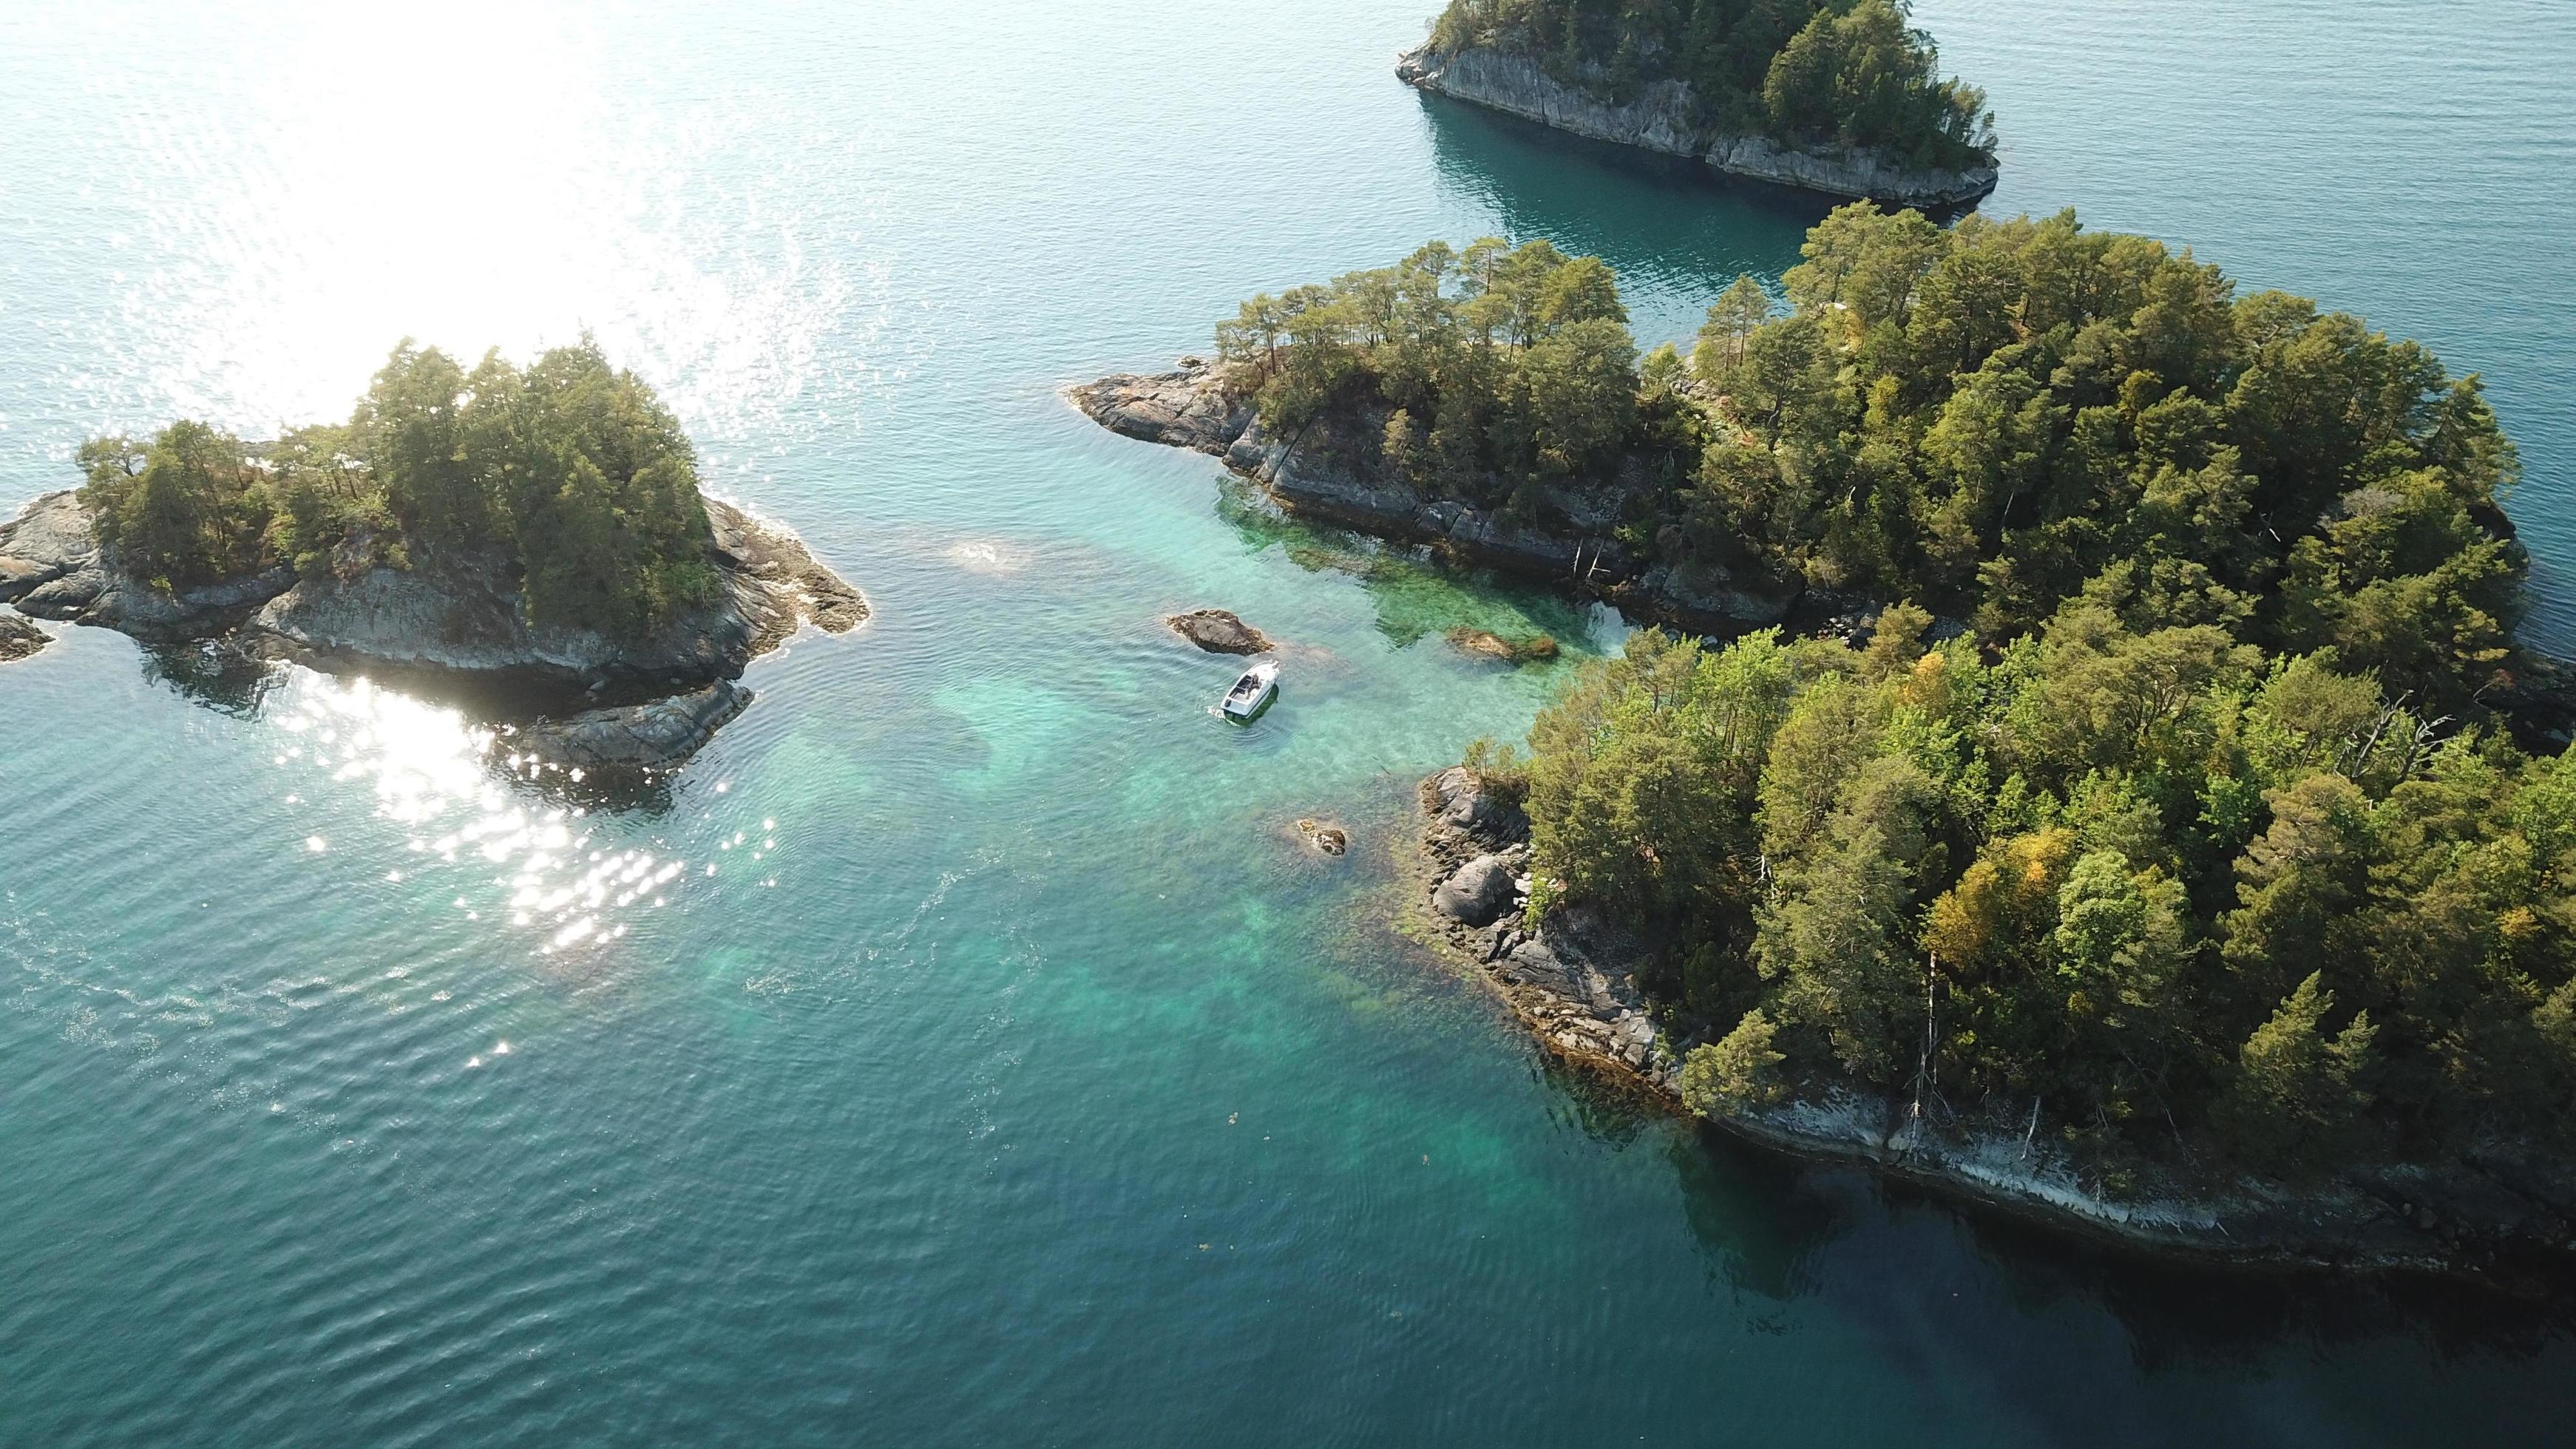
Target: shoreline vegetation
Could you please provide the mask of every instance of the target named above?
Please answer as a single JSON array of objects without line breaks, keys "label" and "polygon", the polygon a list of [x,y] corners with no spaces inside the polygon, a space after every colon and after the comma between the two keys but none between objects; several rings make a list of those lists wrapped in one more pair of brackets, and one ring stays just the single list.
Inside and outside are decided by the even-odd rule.
[{"label": "shoreline vegetation", "polygon": [[1939,225],[1860,203],[1819,223],[1777,301],[1749,277],[1720,296],[1693,348],[1638,355],[1608,267],[1537,243],[1426,247],[1397,266],[1252,300],[1218,330],[1217,359],[1072,389],[1077,406],[1118,432],[1219,454],[1289,510],[1564,583],[1664,623],[1585,671],[1533,726],[1526,755],[1488,745],[1425,787],[1431,906],[1552,1051],[1618,1067],[1736,1132],[1813,1154],[1857,1156],[1999,1205],[2146,1246],[2245,1261],[2479,1267],[2576,1250],[2576,1180],[2565,1168],[2576,1089],[2576,775],[2561,671],[2514,646],[2526,560],[2499,503],[2518,465],[2473,376],[2453,379],[2427,351],[2280,292],[2241,293],[2219,270],[2146,238],[2085,232],[2072,215]]},{"label": "shoreline vegetation", "polygon": [[1992,119],[1980,90],[1940,75],[1932,37],[1911,25],[1902,0],[1803,0],[1785,5],[1752,5],[1743,0],[1640,0],[1611,9],[1577,0],[1450,0],[1424,45],[1399,57],[1396,73],[1409,85],[1587,137],[1695,159],[1723,174],[1837,197],[1940,209],[1968,207],[1994,190],[1998,177]]},{"label": "shoreline vegetation", "polygon": [[841,634],[868,617],[866,598],[814,559],[792,534],[700,493],[693,447],[645,382],[612,366],[587,337],[519,369],[492,351],[470,373],[438,350],[399,345],[346,422],[291,429],[272,442],[251,442],[186,419],[147,440],[101,436],[79,450],[84,486],[40,497],[0,530],[0,598],[25,614],[117,629],[153,645],[201,644],[227,656],[455,679],[549,710],[516,730],[513,747],[565,768],[649,770],[679,763],[750,702],[742,668],[808,623]]}]

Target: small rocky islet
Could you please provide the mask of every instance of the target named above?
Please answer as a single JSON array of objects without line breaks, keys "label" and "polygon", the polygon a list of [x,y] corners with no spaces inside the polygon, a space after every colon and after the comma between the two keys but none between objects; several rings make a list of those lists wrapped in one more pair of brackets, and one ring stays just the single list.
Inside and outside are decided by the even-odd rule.
[{"label": "small rocky islet", "polygon": [[1445,51],[1427,44],[1400,57],[1396,72],[1406,83],[1423,91],[1508,114],[1573,135],[1695,161],[1724,176],[1829,196],[1945,210],[1971,205],[1995,190],[2000,172],[1991,159],[1948,168],[1915,164],[1886,148],[1822,144],[1798,145],[1703,123],[1689,86],[1676,80],[1650,84],[1626,102],[1612,99],[1593,87],[1557,78],[1537,58],[1489,45]]},{"label": "small rocky islet", "polygon": [[1794,0],[1705,26],[1707,15],[1688,6],[1625,9],[1614,24],[1577,0],[1523,0],[1511,5],[1451,0],[1424,44],[1400,55],[1395,73],[1412,87],[1590,139],[1695,161],[1722,176],[1842,199],[1865,199],[1947,213],[1975,204],[1997,186],[1996,142],[1982,92],[1956,79],[1939,79],[1937,48],[1897,0]]},{"label": "small rocky islet", "polygon": [[[137,580],[97,538],[76,490],[44,494],[0,530],[0,602],[33,617],[115,629],[154,646],[208,642],[233,655],[298,662],[329,672],[392,671],[420,677],[512,682],[533,699],[637,695],[625,702],[532,715],[515,723],[510,746],[555,764],[590,769],[662,769],[683,761],[751,703],[752,693],[737,681],[744,668],[809,623],[826,633],[846,633],[870,617],[865,596],[815,559],[795,535],[718,499],[706,499],[706,558],[724,585],[720,597],[642,638],[622,638],[583,628],[529,623],[508,560],[492,549],[426,556],[405,569],[375,563],[347,577],[302,578],[282,567],[173,593]],[[13,657],[9,641],[45,638],[32,623],[0,612],[0,656]]]},{"label": "small rocky islet", "polygon": [[[843,634],[869,617],[868,601],[785,529],[699,491],[694,448],[647,383],[611,365],[588,337],[517,368],[494,352],[470,373],[437,350],[399,344],[346,422],[306,425],[269,442],[248,442],[196,421],[175,421],[149,440],[101,436],[79,450],[86,485],[41,496],[0,529],[0,601],[25,615],[116,629],[158,648],[186,644],[233,660],[294,660],[320,669],[462,684],[499,707],[515,755],[564,768],[648,771],[679,764],[750,703],[742,671],[805,625]],[[13,627],[8,648],[35,648]]]},{"label": "small rocky islet", "polygon": [[1213,653],[1248,655],[1263,653],[1274,647],[1272,639],[1231,611],[1217,608],[1201,608],[1169,616],[1164,621],[1167,627],[1202,650]]}]

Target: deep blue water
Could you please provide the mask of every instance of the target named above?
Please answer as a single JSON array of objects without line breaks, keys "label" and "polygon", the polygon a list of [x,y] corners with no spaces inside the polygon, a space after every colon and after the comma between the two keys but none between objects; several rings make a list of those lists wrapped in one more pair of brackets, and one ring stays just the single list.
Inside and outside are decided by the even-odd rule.
[{"label": "deep blue water", "polygon": [[[91,629],[0,673],[0,1443],[2169,1443],[2537,1443],[2563,1431],[2576,1355],[2552,1311],[2402,1286],[2210,1277],[2135,1264],[1728,1146],[1555,1077],[1482,998],[1389,927],[1392,855],[1414,780],[1479,734],[1517,734],[1567,666],[1510,672],[1455,656],[1447,627],[1547,628],[1580,652],[1616,644],[1618,621],[1272,520],[1205,460],[1109,437],[1061,404],[1061,384],[1195,350],[1238,297],[1496,230],[1610,257],[1646,336],[1680,336],[1738,269],[1777,275],[1815,211],[1416,97],[1388,69],[1422,22],[1407,6],[573,6],[524,2],[377,14],[352,7],[8,7],[0,38],[0,508],[67,483],[80,437],[196,412],[253,432],[341,411],[396,337],[518,352],[590,329],[674,400],[718,490],[794,525],[873,598],[875,621],[754,666],[758,702],[661,796],[609,809],[507,784],[477,760],[470,726],[425,701],[300,672],[213,681]],[[1990,88],[2009,142],[1996,210],[2080,208],[2420,337],[2489,381],[2530,473],[2513,507],[2541,561],[2537,638],[2576,634],[2571,338],[2576,13],[2560,5],[2258,4],[2221,20],[2184,4],[1924,4],[1952,62]],[[1248,731],[1206,717],[1229,668],[1170,640],[1156,616],[1197,603],[1233,607],[1291,647],[1282,703]],[[1299,815],[1340,818],[1357,845],[1328,864],[1294,841]]]}]

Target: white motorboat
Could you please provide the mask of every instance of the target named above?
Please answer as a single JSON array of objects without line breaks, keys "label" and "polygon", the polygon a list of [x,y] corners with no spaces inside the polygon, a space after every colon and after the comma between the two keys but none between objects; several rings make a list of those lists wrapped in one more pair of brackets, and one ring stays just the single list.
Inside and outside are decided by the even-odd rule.
[{"label": "white motorboat", "polygon": [[1228,718],[1249,720],[1270,704],[1276,696],[1279,665],[1276,661],[1266,659],[1255,663],[1240,676],[1222,702],[1222,711]]}]

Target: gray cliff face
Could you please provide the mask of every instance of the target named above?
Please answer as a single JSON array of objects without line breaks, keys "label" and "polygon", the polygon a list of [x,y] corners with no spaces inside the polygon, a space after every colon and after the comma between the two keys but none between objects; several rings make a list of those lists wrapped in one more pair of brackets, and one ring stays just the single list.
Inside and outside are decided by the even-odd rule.
[{"label": "gray cliff face", "polygon": [[1185,358],[1176,370],[1156,375],[1121,374],[1067,390],[1075,405],[1104,426],[1129,437],[1215,454],[1293,514],[1397,541],[1427,544],[1453,559],[1561,584],[1656,621],[1708,632],[1736,632],[1784,620],[1796,595],[1733,576],[1718,566],[1635,559],[1614,538],[1624,494],[1615,483],[1564,489],[1553,501],[1559,515],[1545,526],[1512,523],[1454,497],[1426,499],[1384,462],[1376,440],[1382,417],[1318,421],[1292,438],[1273,435],[1245,401],[1227,397],[1218,368],[1198,358]]},{"label": "gray cliff face", "polygon": [[1417,88],[1514,114],[1576,135],[1699,160],[1722,173],[1850,199],[1866,198],[1896,205],[1944,209],[1968,205],[1993,191],[1999,175],[1989,163],[1957,171],[1911,167],[1872,151],[1835,148],[1812,151],[1788,147],[1769,138],[1709,131],[1694,123],[1696,108],[1690,88],[1678,81],[1653,82],[1628,104],[1616,105],[1552,77],[1532,58],[1488,48],[1470,48],[1443,55],[1427,46],[1399,57],[1397,75]]},{"label": "gray cliff face", "polygon": [[619,706],[530,727],[551,758],[596,765],[668,764],[684,757],[747,703],[750,694],[730,684],[748,664],[809,622],[829,633],[847,632],[870,614],[864,595],[817,562],[794,535],[711,498],[707,555],[723,581],[722,597],[643,639],[614,639],[582,628],[531,624],[524,616],[515,567],[499,550],[448,552],[407,570],[381,566],[304,580],[283,568],[171,596],[131,579],[95,541],[75,491],[45,495],[0,530],[0,601],[35,616],[114,628],[156,644],[223,635],[248,650],[323,665],[366,665],[687,692],[646,705]]}]

